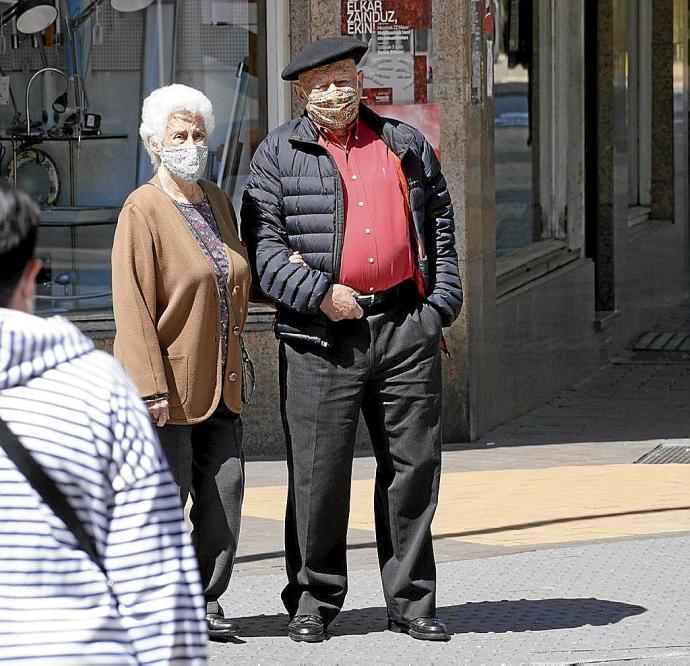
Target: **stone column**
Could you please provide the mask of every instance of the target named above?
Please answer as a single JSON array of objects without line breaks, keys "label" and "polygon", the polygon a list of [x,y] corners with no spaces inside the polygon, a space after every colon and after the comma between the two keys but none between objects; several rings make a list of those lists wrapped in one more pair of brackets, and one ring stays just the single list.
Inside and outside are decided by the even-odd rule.
[{"label": "stone column", "polygon": [[[689,57],[688,46],[688,2],[684,0],[673,0],[673,30],[672,34],[673,48],[673,102],[674,182],[674,223],[684,226],[685,244],[688,248],[689,231],[688,208],[688,151],[689,147],[688,112]],[[687,267],[690,263],[690,256],[686,252]]]},{"label": "stone column", "polygon": [[[446,373],[444,415],[445,437],[447,441],[470,441],[486,430],[485,416],[491,413],[492,390],[495,364],[495,319],[496,301],[495,204],[493,126],[493,99],[487,97],[486,38],[472,34],[477,25],[472,23],[472,11],[478,11],[480,3],[439,0],[433,3],[435,82],[436,101],[442,106],[442,155],[443,169],[454,204],[456,227],[456,240],[466,300],[460,318],[446,333],[450,347],[456,358],[456,371],[453,377]],[[472,91],[472,52],[479,61],[479,90]]]},{"label": "stone column", "polygon": [[628,182],[626,103],[627,86],[626,69],[628,19],[627,0],[600,0],[596,3],[597,19],[597,114],[596,127],[598,176],[596,192],[597,200],[596,248],[595,256],[597,292],[596,296],[597,310],[601,312],[614,312],[616,308],[616,285],[622,282],[627,234]]},{"label": "stone column", "polygon": [[674,161],[671,157],[674,153],[674,130],[673,126],[674,100],[674,74],[673,70],[674,56],[674,0],[654,0],[652,14],[652,100],[651,115],[652,119],[651,212],[652,220],[672,220],[674,216]]}]

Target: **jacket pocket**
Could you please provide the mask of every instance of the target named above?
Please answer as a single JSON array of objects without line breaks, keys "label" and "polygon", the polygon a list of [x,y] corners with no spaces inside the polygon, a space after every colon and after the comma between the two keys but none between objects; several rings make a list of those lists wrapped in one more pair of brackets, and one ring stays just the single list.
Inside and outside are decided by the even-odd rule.
[{"label": "jacket pocket", "polygon": [[307,343],[322,347],[327,347],[332,345],[331,327],[324,315],[306,315],[282,308],[277,311],[275,328],[276,338]]},{"label": "jacket pocket", "polygon": [[171,406],[180,406],[186,403],[188,395],[188,355],[180,355],[178,356],[164,356],[163,361],[166,378],[168,386],[169,402]]}]

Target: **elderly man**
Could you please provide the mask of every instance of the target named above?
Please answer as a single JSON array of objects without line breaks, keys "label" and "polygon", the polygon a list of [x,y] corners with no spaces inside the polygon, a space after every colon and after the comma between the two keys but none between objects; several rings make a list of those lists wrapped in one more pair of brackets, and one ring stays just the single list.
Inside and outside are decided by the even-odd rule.
[{"label": "elderly man", "polygon": [[360,103],[364,75],[355,68],[368,46],[352,37],[322,39],[305,47],[281,73],[284,80],[298,81],[293,88],[307,112],[268,135],[254,156],[242,206],[243,234],[260,289],[277,304],[276,332],[280,342],[281,403],[288,455],[289,488],[286,518],[286,560],[288,583],[281,596],[292,619],[288,633],[293,640],[319,642],[343,605],[347,589],[346,540],[355,436],[360,409],[370,433],[377,462],[375,509],[377,546],[390,629],[424,640],[448,640],[448,634],[435,609],[435,566],[430,528],[437,502],[441,456],[441,331],[458,317],[462,302],[450,198],[434,152],[420,132],[404,123],[381,117]]}]

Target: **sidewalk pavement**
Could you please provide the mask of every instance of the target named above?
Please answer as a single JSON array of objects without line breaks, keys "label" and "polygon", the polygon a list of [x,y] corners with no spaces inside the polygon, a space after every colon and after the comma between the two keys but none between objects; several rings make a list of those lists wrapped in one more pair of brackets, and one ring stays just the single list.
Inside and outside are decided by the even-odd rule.
[{"label": "sidewalk pavement", "polygon": [[609,365],[547,405],[497,429],[474,445],[456,446],[445,452],[440,504],[433,528],[438,567],[438,606],[454,635],[448,644],[428,644],[385,631],[386,613],[377,569],[372,510],[374,460],[368,456],[355,460],[349,540],[350,594],[328,641],[318,645],[295,644],[286,637],[287,619],[278,597],[285,581],[283,562],[283,517],[286,477],[284,461],[249,461],[241,538],[235,574],[221,604],[243,629],[238,642],[211,645],[211,664],[410,663],[529,664],[593,663],[690,664],[690,464],[640,465],[632,464],[660,444],[690,444],[690,362],[685,356],[630,354]]}]

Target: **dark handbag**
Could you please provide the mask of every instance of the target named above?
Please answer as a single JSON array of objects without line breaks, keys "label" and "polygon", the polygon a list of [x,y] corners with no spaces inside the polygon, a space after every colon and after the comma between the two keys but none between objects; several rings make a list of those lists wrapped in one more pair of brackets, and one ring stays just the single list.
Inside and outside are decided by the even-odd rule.
[{"label": "dark handbag", "polygon": [[248,405],[252,398],[256,385],[255,372],[253,363],[244,343],[244,339],[240,335],[239,340],[242,362],[242,378],[241,397],[243,404]]},{"label": "dark handbag", "polygon": [[105,577],[109,588],[113,588],[111,582],[93,541],[67,499],[54,482],[47,474],[17,437],[0,418],[0,444],[16,467],[55,515],[61,520],[74,536],[79,546],[99,568]]}]

